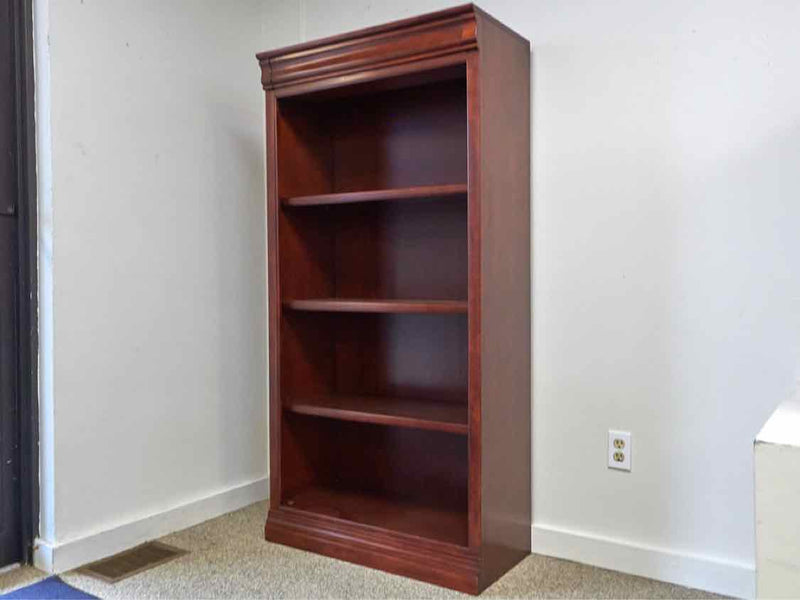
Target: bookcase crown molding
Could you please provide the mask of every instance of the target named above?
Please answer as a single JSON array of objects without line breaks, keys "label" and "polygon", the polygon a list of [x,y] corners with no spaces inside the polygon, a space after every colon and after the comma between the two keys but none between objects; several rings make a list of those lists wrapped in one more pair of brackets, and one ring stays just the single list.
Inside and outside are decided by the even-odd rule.
[{"label": "bookcase crown molding", "polygon": [[440,58],[476,49],[478,45],[476,11],[480,11],[472,3],[420,16],[257,54],[262,72],[262,84],[265,90],[276,89],[284,86],[308,83],[322,79],[334,78],[369,69],[393,67],[426,59]]}]

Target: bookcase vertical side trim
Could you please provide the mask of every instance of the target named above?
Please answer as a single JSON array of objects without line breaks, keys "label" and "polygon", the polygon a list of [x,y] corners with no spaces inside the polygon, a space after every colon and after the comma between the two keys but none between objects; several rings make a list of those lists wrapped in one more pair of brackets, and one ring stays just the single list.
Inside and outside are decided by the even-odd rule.
[{"label": "bookcase vertical side trim", "polygon": [[479,548],[482,540],[481,497],[481,333],[481,201],[480,168],[480,81],[478,52],[468,53],[466,61],[468,133],[468,324],[468,365],[469,483],[469,522],[468,543],[471,548]]},{"label": "bookcase vertical side trim", "polygon": [[266,136],[267,154],[266,163],[267,179],[266,183],[267,221],[268,308],[269,346],[269,416],[270,508],[275,509],[280,506],[282,480],[281,475],[281,434],[282,418],[280,388],[280,349],[281,315],[279,263],[278,251],[279,247],[278,232],[279,212],[277,154],[277,102],[275,93],[271,90],[266,92]]}]

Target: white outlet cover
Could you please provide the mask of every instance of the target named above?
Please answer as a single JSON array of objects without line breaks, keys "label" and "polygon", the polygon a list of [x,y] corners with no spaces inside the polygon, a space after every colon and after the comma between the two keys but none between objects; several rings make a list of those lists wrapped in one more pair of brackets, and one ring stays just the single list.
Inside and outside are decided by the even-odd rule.
[{"label": "white outlet cover", "polygon": [[[608,430],[608,453],[607,458],[608,464],[608,468],[625,471],[631,471],[632,446],[631,433],[629,432],[614,430]],[[621,460],[614,455],[618,452],[621,452],[623,456]],[[616,441],[623,447],[614,446]]]}]

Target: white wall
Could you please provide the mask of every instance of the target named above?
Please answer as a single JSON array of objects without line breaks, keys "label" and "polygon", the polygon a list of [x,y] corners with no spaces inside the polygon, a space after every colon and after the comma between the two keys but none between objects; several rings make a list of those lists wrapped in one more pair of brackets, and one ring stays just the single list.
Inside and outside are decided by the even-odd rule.
[{"label": "white wall", "polygon": [[[42,498],[41,563],[58,570],[109,551],[267,494],[266,331],[263,147],[263,102],[255,53],[260,47],[262,5],[255,0],[226,3],[209,0],[36,0],[37,58],[43,282],[52,277],[52,294],[43,298],[42,413]],[[146,517],[171,514],[171,522],[154,523]],[[52,213],[47,205],[49,188],[52,192]]]},{"label": "white wall", "polygon": [[[753,593],[754,538],[752,440],[774,406],[791,395],[800,375],[800,54],[796,51],[800,4],[793,2],[754,3],[737,0],[650,2],[639,1],[484,0],[482,7],[533,41],[534,435],[534,549],[728,593]],[[284,2],[266,1],[263,50],[446,7],[454,2],[428,0],[389,2],[358,0]],[[605,467],[607,429],[631,430],[635,449],[632,474],[610,471]]]}]

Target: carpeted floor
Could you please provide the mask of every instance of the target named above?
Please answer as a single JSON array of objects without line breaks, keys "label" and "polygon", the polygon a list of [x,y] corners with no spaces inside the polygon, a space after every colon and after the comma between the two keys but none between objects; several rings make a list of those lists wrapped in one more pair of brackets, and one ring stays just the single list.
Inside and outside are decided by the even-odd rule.
[{"label": "carpeted floor", "polygon": [[[188,549],[190,554],[112,585],[71,571],[62,575],[64,582],[102,598],[430,598],[437,599],[470,597],[449,590],[267,542],[262,538],[266,504],[259,503],[162,538],[165,543]],[[532,555],[483,593],[483,597],[496,598],[719,598],[708,593],[557,559]],[[31,567],[23,567],[0,575],[0,593],[24,586],[44,578],[45,574]]]}]

